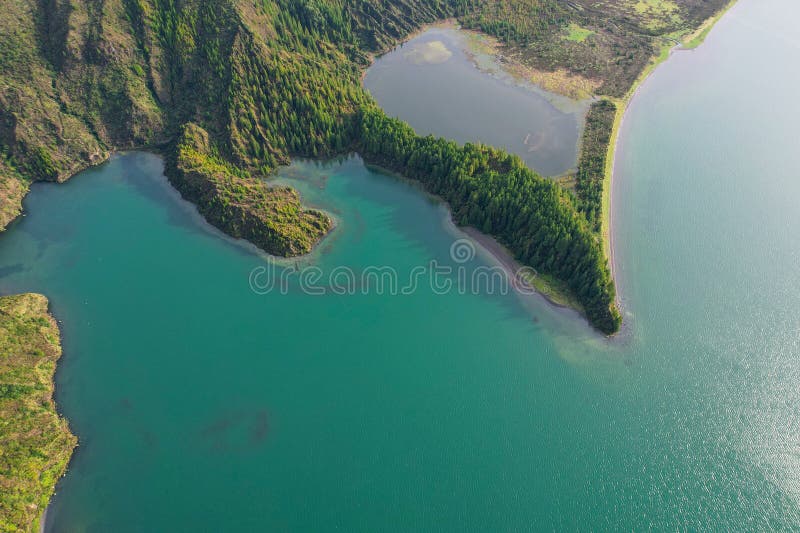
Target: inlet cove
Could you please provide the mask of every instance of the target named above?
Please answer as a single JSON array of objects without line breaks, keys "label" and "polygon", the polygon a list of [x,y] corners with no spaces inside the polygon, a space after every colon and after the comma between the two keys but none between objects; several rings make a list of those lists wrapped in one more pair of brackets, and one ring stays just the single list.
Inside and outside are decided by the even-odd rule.
[{"label": "inlet cove", "polygon": [[[294,530],[426,528],[426,523],[404,521],[422,498],[457,527],[478,519],[488,526],[506,514],[471,489],[476,474],[486,486],[533,495],[544,478],[557,474],[555,463],[520,471],[518,461],[535,461],[544,448],[555,454],[579,454],[579,449],[540,439],[562,425],[559,412],[542,413],[540,406],[569,383],[594,389],[584,362],[575,367],[559,355],[559,339],[581,338],[608,351],[575,312],[555,308],[538,296],[521,297],[513,292],[457,290],[458,273],[496,264],[476,242],[468,255],[453,254],[453,243],[469,239],[452,225],[446,207],[407,182],[366,168],[358,157],[330,163],[296,163],[279,173],[280,184],[292,184],[308,204],[332,214],[337,225],[310,257],[276,261],[245,242],[232,240],[211,226],[168,185],[159,156],[129,152],[62,185],[36,184],[25,206],[31,211],[0,240],[1,291],[50,294],[53,312],[61,322],[65,354],[57,375],[57,402],[82,442],[47,512],[48,529],[112,527],[116,530],[223,528],[231,522],[249,530],[288,524]],[[269,266],[279,276],[288,269],[319,268],[328,280],[344,267],[359,274],[372,266],[392,265],[403,280],[432,261],[452,270],[453,290],[443,291],[422,281],[408,295],[361,287],[346,293],[309,291],[298,276],[284,275],[289,287],[263,291],[265,283],[253,283],[253,272]],[[499,437],[505,447],[529,450],[513,462],[497,456],[487,471],[464,470],[478,451],[489,456]],[[519,520],[530,520],[553,502],[534,507],[518,502]],[[591,365],[617,367],[615,361],[601,359]],[[357,511],[367,502],[375,516]],[[453,475],[430,475],[445,466]],[[453,507],[453,493],[463,502]]]}]

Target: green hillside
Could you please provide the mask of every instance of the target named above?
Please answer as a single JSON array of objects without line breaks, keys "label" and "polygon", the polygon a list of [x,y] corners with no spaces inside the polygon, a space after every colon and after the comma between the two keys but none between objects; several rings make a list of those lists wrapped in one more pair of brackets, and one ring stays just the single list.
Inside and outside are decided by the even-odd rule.
[{"label": "green hillside", "polygon": [[47,504],[56,482],[64,473],[76,440],[69,430],[66,421],[57,415],[53,401],[53,376],[57,361],[61,354],[58,328],[53,318],[48,314],[46,297],[35,294],[23,294],[15,296],[0,297],[0,532],[38,531],[37,524]]}]

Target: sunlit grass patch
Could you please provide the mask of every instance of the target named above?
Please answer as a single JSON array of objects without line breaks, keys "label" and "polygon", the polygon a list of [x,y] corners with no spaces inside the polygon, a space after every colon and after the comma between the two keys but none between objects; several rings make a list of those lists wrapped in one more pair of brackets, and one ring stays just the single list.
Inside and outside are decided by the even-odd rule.
[{"label": "sunlit grass patch", "polygon": [[670,14],[678,10],[678,6],[670,0],[638,0],[634,6],[634,8],[638,13],[643,14],[648,13],[652,15],[660,16]]},{"label": "sunlit grass patch", "polygon": [[650,30],[659,31],[671,26],[676,26],[682,24],[682,19],[679,13],[679,8],[677,4],[671,0],[636,0],[633,4],[633,8],[636,13],[641,16],[643,24]]},{"label": "sunlit grass patch", "polygon": [[580,26],[574,23],[570,23],[568,27],[568,34],[564,38],[567,40],[575,42],[584,42],[587,38],[595,33],[594,31]]}]

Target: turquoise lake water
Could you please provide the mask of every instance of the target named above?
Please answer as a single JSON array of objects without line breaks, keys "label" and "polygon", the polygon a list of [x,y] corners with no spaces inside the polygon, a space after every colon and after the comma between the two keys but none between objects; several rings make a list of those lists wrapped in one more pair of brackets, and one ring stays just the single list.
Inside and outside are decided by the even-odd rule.
[{"label": "turquoise lake water", "polygon": [[[677,52],[643,85],[624,120],[614,183],[614,235],[616,266],[626,313],[625,333],[611,342],[599,337],[571,313],[552,308],[537,297],[438,290],[423,282],[409,294],[390,295],[361,285],[351,294],[308,294],[308,284],[288,275],[287,289],[260,294],[251,287],[251,272],[268,264],[267,259],[207,228],[166,183],[157,156],[126,153],[61,185],[37,184],[25,202],[27,214],[0,237],[0,294],[29,290],[46,293],[62,326],[64,351],[57,375],[57,401],[81,443],[46,517],[48,531],[278,530],[283,531],[456,531],[689,529],[710,530],[796,529],[800,523],[800,205],[800,151],[798,146],[800,49],[794,26],[800,6],[790,0],[741,0],[696,51]],[[471,273],[491,261],[481,253],[460,264],[450,251],[462,236],[448,226],[442,206],[404,182],[366,169],[357,157],[322,165],[298,162],[280,175],[298,188],[307,202],[331,211],[339,226],[310,258],[280,263],[272,272],[319,267],[323,277],[344,266],[357,273],[370,266],[394,266],[402,282],[415,267],[436,264]]]}]

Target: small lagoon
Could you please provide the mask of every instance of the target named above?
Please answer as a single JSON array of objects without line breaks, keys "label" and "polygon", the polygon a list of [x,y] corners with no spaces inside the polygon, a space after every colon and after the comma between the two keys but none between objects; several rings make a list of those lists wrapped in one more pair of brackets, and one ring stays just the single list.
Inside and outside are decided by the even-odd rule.
[{"label": "small lagoon", "polygon": [[577,102],[542,90],[531,84],[523,82],[506,73],[493,55],[479,41],[482,37],[448,26],[434,26],[376,60],[366,73],[364,85],[388,115],[400,118],[407,122],[420,134],[432,134],[460,142],[479,142],[502,148],[518,155],[533,169],[545,176],[554,176],[563,174],[576,167],[578,144],[583,120],[589,101]]}]

